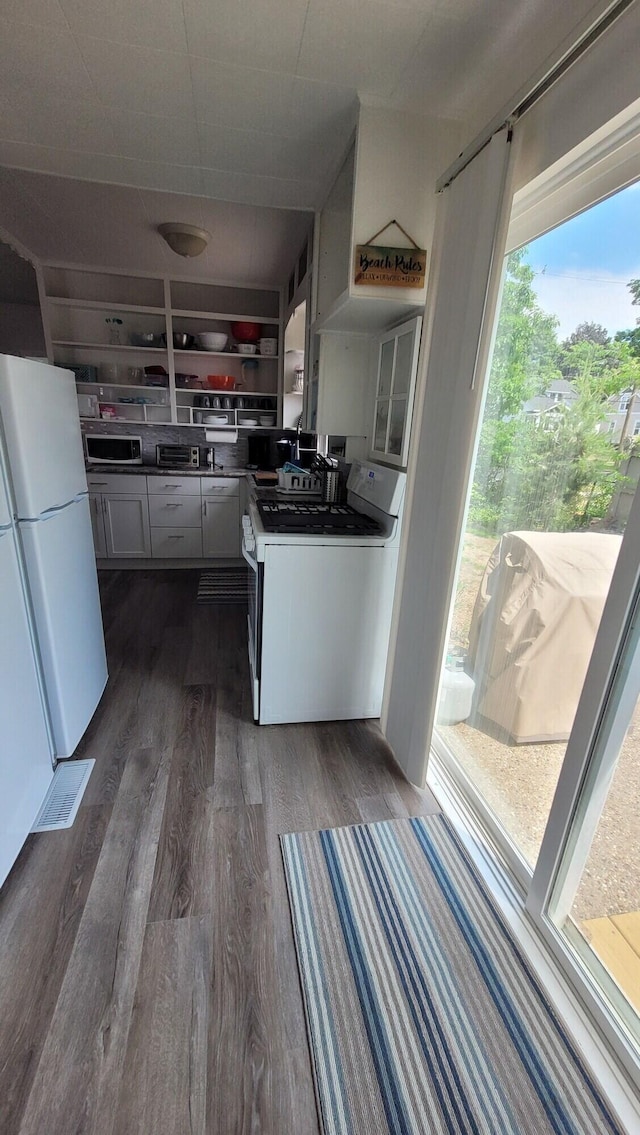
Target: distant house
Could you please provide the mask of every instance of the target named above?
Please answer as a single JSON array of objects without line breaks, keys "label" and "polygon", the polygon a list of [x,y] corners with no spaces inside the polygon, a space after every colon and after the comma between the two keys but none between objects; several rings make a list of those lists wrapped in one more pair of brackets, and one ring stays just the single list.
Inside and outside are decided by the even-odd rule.
[{"label": "distant house", "polygon": [[553,414],[560,406],[569,404],[577,399],[577,394],[570,382],[561,378],[552,381],[544,394],[535,396],[523,403],[523,411],[525,415],[542,420],[542,415]]},{"label": "distant house", "polygon": [[630,390],[614,396],[609,399],[609,410],[606,416],[606,422],[601,426],[601,431],[610,434],[612,442],[619,444],[623,439],[634,438],[640,436],[640,392],[632,394]]},{"label": "distant house", "polygon": [[[640,391],[634,394],[629,390],[608,398],[608,408],[605,419],[599,428],[600,432],[607,433],[615,445],[620,444],[623,439],[640,437]],[[562,405],[566,405],[576,400],[578,396],[570,381],[563,379],[557,379],[552,382],[544,394],[535,396],[524,403],[522,409],[525,415],[539,420],[542,425],[544,415],[553,414]]]}]

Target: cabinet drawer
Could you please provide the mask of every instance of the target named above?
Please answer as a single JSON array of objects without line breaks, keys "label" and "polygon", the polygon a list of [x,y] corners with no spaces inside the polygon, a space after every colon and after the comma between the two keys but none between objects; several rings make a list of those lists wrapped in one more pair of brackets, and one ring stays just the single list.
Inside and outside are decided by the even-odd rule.
[{"label": "cabinet drawer", "polygon": [[201,503],[200,496],[182,496],[176,493],[176,496],[162,495],[149,495],[149,510],[150,522],[152,526],[191,528],[201,528]]},{"label": "cabinet drawer", "polygon": [[200,478],[201,491],[203,498],[214,499],[222,497],[237,497],[239,494],[239,478]]},{"label": "cabinet drawer", "polygon": [[158,476],[146,476],[148,495],[179,495],[200,496],[200,478],[196,476],[190,477],[160,475]]},{"label": "cabinet drawer", "polygon": [[202,558],[202,533],[200,528],[185,528],[151,527],[151,545],[153,558]]},{"label": "cabinet drawer", "polygon": [[131,494],[146,493],[146,479],[144,475],[137,474],[111,474],[91,472],[87,474],[87,483],[91,492],[106,494],[118,493]]}]

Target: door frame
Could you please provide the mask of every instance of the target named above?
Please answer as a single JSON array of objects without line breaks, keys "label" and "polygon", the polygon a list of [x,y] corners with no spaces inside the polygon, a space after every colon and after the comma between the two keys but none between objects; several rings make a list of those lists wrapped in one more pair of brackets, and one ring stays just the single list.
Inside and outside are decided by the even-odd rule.
[{"label": "door frame", "polygon": [[[586,1008],[632,1084],[637,1084],[640,1067],[639,1045],[625,1026],[624,1013],[617,1015],[613,980],[599,960],[588,969],[585,959],[553,921],[548,909],[550,902],[566,902],[567,889],[581,872],[619,753],[619,731],[625,732],[628,720],[620,722],[633,690],[625,678],[625,649],[632,640],[640,614],[640,483],[636,492],[596,638],[536,864],[533,871],[435,729],[431,745],[437,761],[429,781],[436,789],[442,773],[460,795],[463,814],[469,813],[513,880],[526,916]],[[514,196],[506,253],[593,206],[640,178],[640,113],[635,105],[625,117],[624,127],[586,142]],[[579,819],[583,829],[577,839],[572,831],[583,791],[590,791],[592,807]],[[565,892],[558,892],[562,873],[565,878]],[[602,996],[601,987],[609,997],[609,1002]],[[461,548],[466,516],[461,529]]]}]

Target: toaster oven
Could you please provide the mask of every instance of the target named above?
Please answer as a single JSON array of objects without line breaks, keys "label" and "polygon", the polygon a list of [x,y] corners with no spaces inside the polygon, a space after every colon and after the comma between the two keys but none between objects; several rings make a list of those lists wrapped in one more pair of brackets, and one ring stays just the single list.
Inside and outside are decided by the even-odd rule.
[{"label": "toaster oven", "polygon": [[192,446],[176,444],[157,444],[156,449],[156,465],[162,467],[172,467],[199,468],[200,464],[199,446]]}]

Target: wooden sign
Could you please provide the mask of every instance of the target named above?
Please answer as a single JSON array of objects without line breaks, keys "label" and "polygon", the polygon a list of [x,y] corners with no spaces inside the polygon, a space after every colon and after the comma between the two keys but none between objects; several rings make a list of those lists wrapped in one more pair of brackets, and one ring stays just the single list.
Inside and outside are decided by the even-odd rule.
[{"label": "wooden sign", "polygon": [[372,245],[357,245],[355,251],[354,284],[368,286],[422,288],[425,282],[427,253],[424,249],[388,247]]}]

